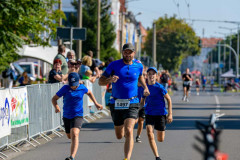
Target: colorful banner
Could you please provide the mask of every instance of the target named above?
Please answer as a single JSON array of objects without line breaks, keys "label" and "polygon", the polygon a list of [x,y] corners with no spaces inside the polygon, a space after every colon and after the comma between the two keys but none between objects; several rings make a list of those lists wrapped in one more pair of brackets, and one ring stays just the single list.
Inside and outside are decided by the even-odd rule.
[{"label": "colorful banner", "polygon": [[2,138],[3,137],[11,134],[11,121],[10,117],[11,113],[11,106],[9,102],[7,97],[6,96],[6,92],[10,91],[8,90],[0,90],[0,138]]},{"label": "colorful banner", "polygon": [[8,98],[9,97],[10,98],[9,101],[11,104],[11,127],[14,128],[22,126],[29,124],[29,110],[27,96],[27,88],[25,87],[26,88],[10,89]]}]

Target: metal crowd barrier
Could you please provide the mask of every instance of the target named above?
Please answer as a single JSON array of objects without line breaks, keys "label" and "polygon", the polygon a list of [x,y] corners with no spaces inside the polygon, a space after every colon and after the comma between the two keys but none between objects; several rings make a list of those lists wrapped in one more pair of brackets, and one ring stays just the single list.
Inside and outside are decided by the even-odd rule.
[{"label": "metal crowd barrier", "polygon": [[[61,113],[56,114],[51,102],[52,98],[56,93],[64,84],[58,83],[53,84],[39,84],[26,86],[27,88],[27,93],[29,112],[29,124],[27,125],[15,128],[11,128],[11,134],[7,136],[0,138],[0,149],[7,147],[11,149],[16,152],[22,151],[13,145],[18,144],[23,142],[27,142],[35,147],[36,145],[30,141],[40,144],[36,139],[37,136],[41,136],[43,138],[48,141],[52,139],[45,133],[51,132],[55,134],[60,137],[62,134],[58,132],[58,129],[63,129],[62,125],[63,125],[62,117],[63,103],[63,98],[59,99],[58,103],[61,109]],[[96,108],[88,96],[84,95],[83,101],[84,117],[85,122],[89,122],[89,118],[93,120],[97,118],[101,118],[101,113],[108,115],[108,112],[105,106],[105,101],[104,94],[105,96],[106,87],[99,86],[97,80],[94,84],[90,84],[90,82],[84,81],[86,87],[91,87],[87,89],[92,91],[98,103],[103,105],[104,109],[100,111],[96,109]],[[4,159],[8,156],[0,152],[0,158]],[[91,113],[89,106],[91,106]]]}]

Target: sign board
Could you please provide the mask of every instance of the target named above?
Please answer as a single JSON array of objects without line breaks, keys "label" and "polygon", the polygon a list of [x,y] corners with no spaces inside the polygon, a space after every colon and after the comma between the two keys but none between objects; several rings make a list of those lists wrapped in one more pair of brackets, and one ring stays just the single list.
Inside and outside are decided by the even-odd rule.
[{"label": "sign board", "polygon": [[[86,28],[70,27],[58,27],[57,30],[57,37],[58,39],[73,40],[82,40],[82,41],[86,40]],[[72,32],[72,36],[71,38],[71,34]]]}]

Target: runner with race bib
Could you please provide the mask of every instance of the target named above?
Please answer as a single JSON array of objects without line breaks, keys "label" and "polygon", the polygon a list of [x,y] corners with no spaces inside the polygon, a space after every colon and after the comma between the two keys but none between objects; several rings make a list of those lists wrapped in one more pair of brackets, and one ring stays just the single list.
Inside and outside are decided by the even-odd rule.
[{"label": "runner with race bib", "polygon": [[189,68],[187,68],[186,71],[187,72],[182,75],[183,85],[183,96],[182,100],[188,102],[189,102],[188,96],[189,98],[189,93],[190,85],[192,80],[191,75],[189,71]]},{"label": "runner with race bib", "polygon": [[114,123],[114,126],[117,139],[120,139],[125,136],[124,152],[125,158],[124,160],[130,160],[133,148],[134,143],[133,136],[133,132],[135,121],[138,118],[139,100],[137,96],[138,94],[138,81],[144,89],[143,93],[145,97],[150,94],[145,82],[144,78],[142,74],[143,70],[143,65],[139,62],[134,60],[135,53],[134,46],[130,43],[128,43],[123,46],[123,51],[122,53],[123,59],[118,60],[111,62],[99,80],[99,85],[104,86],[112,82],[112,99],[110,99],[110,107],[112,119]]}]

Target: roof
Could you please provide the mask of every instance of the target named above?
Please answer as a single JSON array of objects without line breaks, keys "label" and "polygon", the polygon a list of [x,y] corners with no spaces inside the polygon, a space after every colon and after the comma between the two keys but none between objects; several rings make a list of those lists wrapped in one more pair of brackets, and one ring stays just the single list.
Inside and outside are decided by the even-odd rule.
[{"label": "roof", "polygon": [[231,68],[230,70],[226,72],[221,75],[222,78],[232,78],[237,77],[233,74],[233,70]]},{"label": "roof", "polygon": [[215,48],[215,46],[218,42],[224,40],[221,38],[201,38],[202,48]]},{"label": "roof", "polygon": [[33,47],[26,45],[23,46],[23,47],[19,49],[18,54],[21,56],[26,57],[30,57],[42,60],[49,63],[50,64],[52,64],[54,59],[58,52],[58,47],[56,46],[48,47],[36,46],[38,47]]}]

